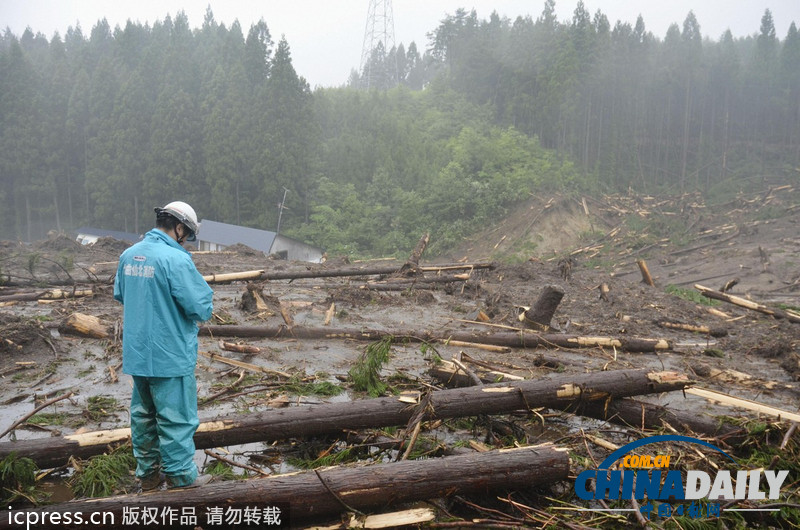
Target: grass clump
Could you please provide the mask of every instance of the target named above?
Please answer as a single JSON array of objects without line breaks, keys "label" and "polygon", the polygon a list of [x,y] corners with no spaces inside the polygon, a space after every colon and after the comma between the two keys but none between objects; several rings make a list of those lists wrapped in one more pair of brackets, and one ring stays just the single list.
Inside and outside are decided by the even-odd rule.
[{"label": "grass clump", "polygon": [[313,460],[309,460],[295,457],[288,457],[286,462],[294,467],[306,470],[332,466],[353,462],[359,459],[357,449],[352,447],[348,447],[336,452],[329,452]]},{"label": "grass clump", "polygon": [[222,480],[236,480],[244,477],[237,476],[232,467],[228,464],[219,460],[215,460],[204,467],[204,472],[214,476],[215,477]]},{"label": "grass clump", "polygon": [[111,415],[112,412],[120,409],[121,408],[118,402],[114,397],[97,395],[89,397],[87,401],[87,408],[85,413],[90,420],[95,422],[100,421],[107,416]]},{"label": "grass clump", "polygon": [[130,479],[132,471],[136,465],[131,446],[127,444],[115,449],[108,454],[98,455],[90,458],[85,466],[76,466],[76,473],[71,482],[72,489],[76,496],[89,497],[103,497],[112,495],[125,481]]},{"label": "grass clump", "polygon": [[5,503],[9,503],[21,499],[26,499],[34,504],[38,503],[40,494],[36,491],[36,465],[32,459],[18,456],[16,452],[13,452],[0,461],[0,502]]},{"label": "grass clump", "polygon": [[668,293],[691,302],[706,306],[719,306],[721,302],[704,296],[699,292],[695,290],[682,288],[674,285],[669,285],[664,289]]},{"label": "grass clump", "polygon": [[364,391],[373,397],[378,397],[385,393],[388,387],[380,378],[380,372],[384,364],[388,361],[393,341],[393,336],[386,336],[381,340],[369,344],[354,366],[348,372],[349,377],[357,391]]},{"label": "grass clump", "polygon": [[303,381],[298,377],[294,377],[285,384],[280,387],[281,391],[297,395],[306,396],[313,395],[323,397],[332,397],[340,394],[345,391],[341,386],[327,381],[319,382],[311,382]]},{"label": "grass clump", "polygon": [[26,422],[34,425],[43,426],[61,426],[66,423],[68,416],[66,413],[38,413],[30,417]]}]

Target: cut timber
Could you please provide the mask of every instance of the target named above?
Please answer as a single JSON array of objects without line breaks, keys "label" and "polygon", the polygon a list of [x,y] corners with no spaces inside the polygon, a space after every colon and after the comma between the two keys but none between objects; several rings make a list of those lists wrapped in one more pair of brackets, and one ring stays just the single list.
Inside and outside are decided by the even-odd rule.
[{"label": "cut timber", "polygon": [[258,373],[263,373],[269,375],[276,375],[288,379],[292,377],[287,373],[267,368],[237,360],[224,357],[220,355],[210,352],[199,351],[198,354],[215,361],[234,366]]},{"label": "cut timber", "polygon": [[422,330],[372,330],[349,328],[332,329],[325,327],[302,327],[298,326],[288,329],[284,326],[254,326],[208,325],[200,327],[199,334],[217,337],[253,337],[309,339],[344,339],[368,341],[379,341],[391,335],[395,341],[420,342],[428,342],[452,340],[517,348],[554,347],[572,348],[591,347],[602,347],[615,348],[631,352],[651,352],[670,349],[671,345],[664,339],[656,339],[629,337],[622,338],[598,337],[557,334],[540,334],[525,330],[491,333],[474,331]]},{"label": "cut timber", "polygon": [[[352,515],[347,528],[355,528],[374,529],[404,527],[408,525],[417,525],[434,520],[436,516],[435,510],[429,508],[417,508],[398,512],[380,514],[363,517]],[[336,528],[342,528],[340,523]]]},{"label": "cut timber", "polygon": [[[314,268],[292,271],[277,271],[265,272],[260,279],[265,280],[299,279],[304,278],[342,277],[355,276],[391,275],[397,273],[399,269],[397,266],[387,266],[379,267],[350,268],[334,269]],[[473,264],[463,264],[432,266],[421,266],[420,268],[423,272],[447,270],[495,269],[495,263],[475,263]]]},{"label": "cut timber", "polygon": [[76,312],[71,314],[58,328],[61,333],[73,334],[93,338],[105,338],[109,337],[109,326],[103,322],[97,317]]},{"label": "cut timber", "polygon": [[[389,275],[398,273],[400,269],[395,266],[374,266],[368,267],[333,269],[327,269],[321,268],[292,271],[270,271],[260,270],[215,274],[204,276],[208,283],[220,283],[241,280],[272,280],[353,276]],[[440,273],[444,271],[487,269],[495,269],[495,263],[478,263],[453,264],[418,266],[418,270],[424,272],[435,272]]]},{"label": "cut timber", "polygon": [[[472,386],[476,384],[473,377],[454,362],[446,360],[441,360],[432,368],[427,372],[447,387],[459,387]],[[522,377],[494,370],[479,370],[476,373],[482,383],[492,383],[524,380]]]},{"label": "cut timber", "polygon": [[[674,410],[661,406],[629,398],[619,398],[608,401],[598,402],[578,402],[562,410],[569,413],[599,419],[642,430],[649,429],[662,429],[666,424],[684,432],[691,432],[714,438],[733,446],[743,443],[747,437],[747,431],[742,427],[724,423],[713,417],[700,415],[693,412]],[[443,360],[428,372],[443,384],[449,387],[460,386],[472,386],[474,383],[470,377],[459,371],[454,364]],[[519,380],[517,376],[496,371],[478,372],[483,382]]]},{"label": "cut timber", "polygon": [[800,323],[800,314],[791,311],[787,311],[779,309],[774,309],[758,303],[735,296],[723,293],[698,284],[693,285],[703,296],[727,302],[742,307],[772,316],[777,319],[785,319],[794,323]]},{"label": "cut timber", "polygon": [[[318,520],[348,511],[345,506],[353,510],[383,509],[392,505],[455,495],[489,495],[493,490],[524,489],[566,480],[569,473],[569,456],[566,450],[546,444],[541,445],[438,458],[362,466],[344,466],[238,481],[214,483],[195,489],[180,489],[105,498],[77,500],[25,511],[28,519],[36,512],[62,513],[79,511],[113,513],[117,522],[123,521],[123,509],[136,505],[142,512],[170,507],[179,511],[194,506],[200,522],[209,507],[255,507],[281,505],[291,513],[290,527],[296,527],[301,520]],[[0,529],[16,528],[4,514],[0,519]]]},{"label": "cut timber", "polygon": [[427,277],[399,278],[395,279],[391,282],[377,281],[371,281],[361,284],[350,283],[349,287],[365,290],[382,291],[399,291],[447,289],[450,284],[461,284],[476,290],[480,288],[480,282],[470,279],[469,275],[452,275]]},{"label": "cut timber", "polygon": [[330,323],[335,313],[335,302],[332,302],[329,308],[326,312],[324,321],[323,325],[326,326],[330,325]]},{"label": "cut timber", "polygon": [[546,331],[550,329],[550,324],[554,314],[564,295],[564,291],[556,286],[550,285],[545,287],[536,302],[532,308],[523,312],[522,316],[522,320],[528,327],[542,331]]},{"label": "cut timber", "polygon": [[462,347],[470,347],[480,349],[497,353],[508,353],[512,350],[507,347],[475,343],[459,341],[457,340],[442,340],[442,344],[453,346]]},{"label": "cut timber", "polygon": [[655,322],[657,325],[664,328],[681,330],[699,333],[707,334],[713,337],[721,337],[726,336],[728,332],[725,328],[710,328],[706,326],[701,326],[674,322],[665,320]]},{"label": "cut timber", "polygon": [[70,290],[52,289],[54,290],[14,294],[5,296],[0,296],[0,302],[21,301],[52,300],[58,300],[70,298],[87,297],[93,296],[94,292],[90,289],[80,290]]},{"label": "cut timber", "polygon": [[265,272],[265,270],[255,270],[253,271],[248,271],[233,273],[212,274],[203,276],[204,280],[208,283],[223,283],[235,281],[252,280],[259,280]]},{"label": "cut timber", "polygon": [[[582,374],[560,374],[534,381],[520,381],[431,392],[429,406],[424,408],[422,421],[489,414],[501,414],[538,407],[564,408],[581,401],[605,401],[610,398],[657,393],[682,389],[692,383],[686,376],[673,372],[653,372],[646,370],[617,370]],[[347,431],[393,426],[406,426],[419,409],[396,397],[380,398],[300,406],[233,416],[229,415],[201,423],[194,437],[196,448],[201,449],[290,438],[338,434]],[[41,469],[66,464],[70,456],[84,458],[105,452],[110,444],[126,441],[131,434],[128,428],[39,439],[0,443],[0,460],[15,450],[34,460]]]},{"label": "cut timber", "polygon": [[679,431],[695,433],[714,438],[719,441],[723,441],[731,446],[736,446],[746,441],[748,433],[744,428],[721,422],[716,417],[700,415],[694,412],[677,410],[629,398],[613,399],[607,403],[594,402],[590,403],[580,403],[576,407],[565,409],[566,412],[595,418],[643,430],[648,429],[662,429],[665,425],[669,425]]},{"label": "cut timber", "polygon": [[637,260],[637,264],[640,270],[642,277],[642,282],[650,286],[655,286],[655,284],[650,273],[646,263],[644,259]]},{"label": "cut timber", "polygon": [[246,353],[251,354],[260,353],[261,349],[258,347],[245,344],[241,343],[232,343],[223,341],[219,341],[219,347],[224,350],[236,352],[241,353]]},{"label": "cut timber", "polygon": [[721,392],[700,388],[687,388],[685,392],[720,404],[732,407],[737,407],[756,412],[775,417],[780,420],[789,421],[800,421],[800,414],[779,409],[753,401],[735,397]]}]

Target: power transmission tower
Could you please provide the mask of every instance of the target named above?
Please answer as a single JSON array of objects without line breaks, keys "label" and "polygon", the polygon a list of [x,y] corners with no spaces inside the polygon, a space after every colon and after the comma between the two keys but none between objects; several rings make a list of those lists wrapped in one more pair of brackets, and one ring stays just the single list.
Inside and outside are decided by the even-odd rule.
[{"label": "power transmission tower", "polygon": [[385,89],[395,86],[398,82],[398,72],[396,55],[389,53],[395,48],[394,24],[391,0],[369,0],[369,4],[360,65],[361,87],[367,89],[374,88]]}]

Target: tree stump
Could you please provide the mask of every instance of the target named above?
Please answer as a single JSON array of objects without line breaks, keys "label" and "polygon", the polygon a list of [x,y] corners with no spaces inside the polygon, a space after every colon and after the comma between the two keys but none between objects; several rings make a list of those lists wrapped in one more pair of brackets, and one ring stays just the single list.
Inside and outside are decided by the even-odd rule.
[{"label": "tree stump", "polygon": [[558,287],[550,285],[545,288],[532,308],[523,312],[523,321],[527,327],[541,331],[546,331],[550,329],[550,325],[553,316],[564,295],[564,291]]}]

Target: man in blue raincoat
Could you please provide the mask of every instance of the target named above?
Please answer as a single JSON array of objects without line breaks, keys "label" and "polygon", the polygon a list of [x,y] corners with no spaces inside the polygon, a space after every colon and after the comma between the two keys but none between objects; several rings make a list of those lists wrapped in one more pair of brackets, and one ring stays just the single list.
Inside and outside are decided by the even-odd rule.
[{"label": "man in blue raincoat", "polygon": [[167,488],[195,486],[207,481],[207,476],[198,477],[198,471],[193,459],[195,451],[193,436],[199,424],[197,412],[197,392],[195,374],[198,345],[198,321],[208,320],[212,314],[212,290],[197,270],[189,253],[181,246],[187,241],[194,241],[199,228],[196,215],[192,207],[182,201],[176,201],[156,210],[156,227],[145,235],[144,239],[124,251],[121,255],[114,285],[114,297],[123,304],[124,331],[123,336],[123,372],[134,377],[131,404],[131,428],[133,449],[137,462],[136,475],[141,482],[142,490],[156,489],[166,477]]}]

